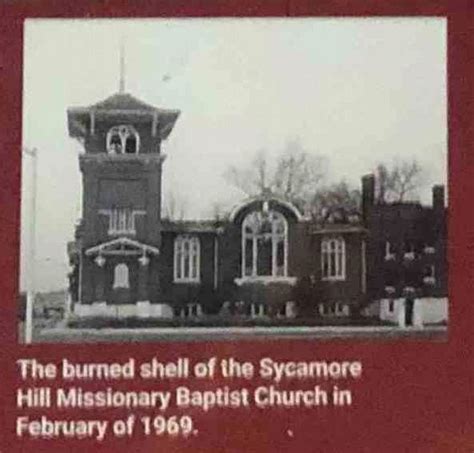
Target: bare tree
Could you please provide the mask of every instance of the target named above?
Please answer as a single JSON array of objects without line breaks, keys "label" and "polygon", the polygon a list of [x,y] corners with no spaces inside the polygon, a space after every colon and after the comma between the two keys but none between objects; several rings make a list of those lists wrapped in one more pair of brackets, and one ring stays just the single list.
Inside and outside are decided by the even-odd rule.
[{"label": "bare tree", "polygon": [[244,167],[230,166],[224,174],[224,178],[230,182],[235,187],[248,196],[256,196],[261,194],[270,188],[271,182],[269,179],[270,170],[268,161],[264,150],[261,150],[256,153],[251,161]]},{"label": "bare tree", "polygon": [[323,179],[326,163],[323,157],[306,152],[298,141],[292,141],[287,144],[284,152],[280,156],[277,162],[276,168],[273,180],[274,184],[273,191],[281,197],[297,204],[304,204],[319,187]]},{"label": "bare tree", "polygon": [[416,198],[418,190],[421,184],[422,176],[422,168],[415,159],[410,161],[396,161],[389,167],[381,162],[377,167],[376,171],[377,185],[377,200],[379,203],[388,202],[404,202],[411,198]]},{"label": "bare tree", "polygon": [[250,196],[257,196],[268,193],[294,203],[301,208],[305,205],[318,188],[323,178],[326,163],[323,157],[311,154],[304,150],[298,141],[290,141],[275,161],[270,161],[263,151],[259,151],[248,165],[242,167],[230,166],[223,176],[235,187]]},{"label": "bare tree", "polygon": [[188,201],[183,197],[172,191],[168,191],[165,197],[163,205],[163,217],[169,220],[184,220],[188,209]]},{"label": "bare tree", "polygon": [[314,220],[321,221],[325,221],[329,219],[339,222],[347,222],[358,221],[360,218],[361,191],[351,187],[345,180],[341,181],[319,189],[312,197],[308,206],[307,212]]}]

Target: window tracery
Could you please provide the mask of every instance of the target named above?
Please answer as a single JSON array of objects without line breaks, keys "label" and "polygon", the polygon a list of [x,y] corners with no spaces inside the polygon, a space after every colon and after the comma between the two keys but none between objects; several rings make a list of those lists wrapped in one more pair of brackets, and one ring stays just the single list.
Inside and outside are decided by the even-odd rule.
[{"label": "window tracery", "polygon": [[246,216],[242,224],[242,273],[243,277],[267,276],[280,277],[287,276],[288,234],[288,226],[285,217],[279,212],[266,209],[265,210],[252,212]]},{"label": "window tracery", "polygon": [[200,282],[200,245],[199,238],[195,236],[180,235],[175,239],[174,246],[174,280],[177,282]]},{"label": "window tracery", "polygon": [[345,246],[345,242],[343,238],[326,238],[322,240],[321,247],[321,258],[322,280],[344,280],[345,278],[346,265]]}]

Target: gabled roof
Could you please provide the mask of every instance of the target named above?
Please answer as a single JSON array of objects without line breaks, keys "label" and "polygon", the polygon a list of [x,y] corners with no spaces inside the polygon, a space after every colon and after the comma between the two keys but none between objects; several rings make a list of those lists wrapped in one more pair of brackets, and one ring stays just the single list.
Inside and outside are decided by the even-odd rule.
[{"label": "gabled roof", "polygon": [[125,237],[120,237],[110,241],[102,243],[90,248],[85,252],[87,256],[98,254],[115,254],[114,251],[118,254],[122,253],[126,255],[126,252],[149,253],[156,255],[159,255],[159,250],[155,247],[141,243],[141,242]]}]

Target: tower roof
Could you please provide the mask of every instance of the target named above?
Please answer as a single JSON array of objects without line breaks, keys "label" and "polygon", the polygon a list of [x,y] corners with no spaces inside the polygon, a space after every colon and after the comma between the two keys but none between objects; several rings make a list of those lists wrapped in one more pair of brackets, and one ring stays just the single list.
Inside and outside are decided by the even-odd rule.
[{"label": "tower roof", "polygon": [[142,101],[132,95],[127,93],[120,92],[112,95],[103,100],[89,106],[75,107],[67,109],[69,135],[74,138],[84,137],[90,127],[91,122],[96,122],[102,119],[115,119],[119,122],[126,121],[149,121],[156,122],[158,130],[162,139],[166,139],[170,133],[180,113],[180,110],[170,109],[164,109],[153,106]]},{"label": "tower roof", "polygon": [[111,110],[120,109],[126,110],[139,111],[152,112],[162,110],[142,101],[130,94],[122,92],[120,92],[112,95],[103,100],[96,103],[88,107],[89,109],[104,110]]}]

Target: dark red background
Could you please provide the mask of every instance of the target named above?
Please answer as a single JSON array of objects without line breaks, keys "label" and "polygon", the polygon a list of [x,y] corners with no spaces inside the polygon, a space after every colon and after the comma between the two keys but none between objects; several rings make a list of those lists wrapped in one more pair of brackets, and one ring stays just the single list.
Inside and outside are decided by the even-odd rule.
[{"label": "dark red background", "polygon": [[[0,7],[0,221],[1,240],[0,323],[0,452],[35,451],[127,451],[310,452],[438,452],[461,453],[474,451],[474,369],[473,365],[474,325],[474,210],[472,204],[474,196],[474,128],[474,5],[473,1],[409,0],[348,0],[192,1],[110,0],[98,1],[54,0],[34,1],[3,1]],[[412,340],[380,341],[342,341],[325,342],[298,340],[201,343],[86,345],[17,345],[16,297],[18,286],[19,248],[21,127],[22,109],[22,34],[24,17],[43,17],[266,16],[315,16],[407,16],[434,15],[448,18],[449,170],[449,215],[450,318],[449,341],[444,343]],[[59,362],[62,357],[80,361],[92,360],[123,361],[132,356],[138,360],[150,360],[154,355],[163,360],[172,360],[180,355],[198,358],[234,356],[240,359],[256,361],[267,354],[277,360],[360,359],[364,366],[364,378],[352,386],[355,400],[352,408],[308,410],[216,410],[206,414],[196,410],[188,411],[195,419],[201,435],[190,439],[149,438],[137,437],[127,440],[108,440],[102,444],[86,441],[20,441],[15,438],[15,389],[18,384],[15,360],[20,357],[34,357],[44,361]],[[287,429],[294,431],[294,437],[288,437]],[[245,383],[236,381],[231,384],[239,386]],[[119,411],[110,414],[118,417]]]}]

